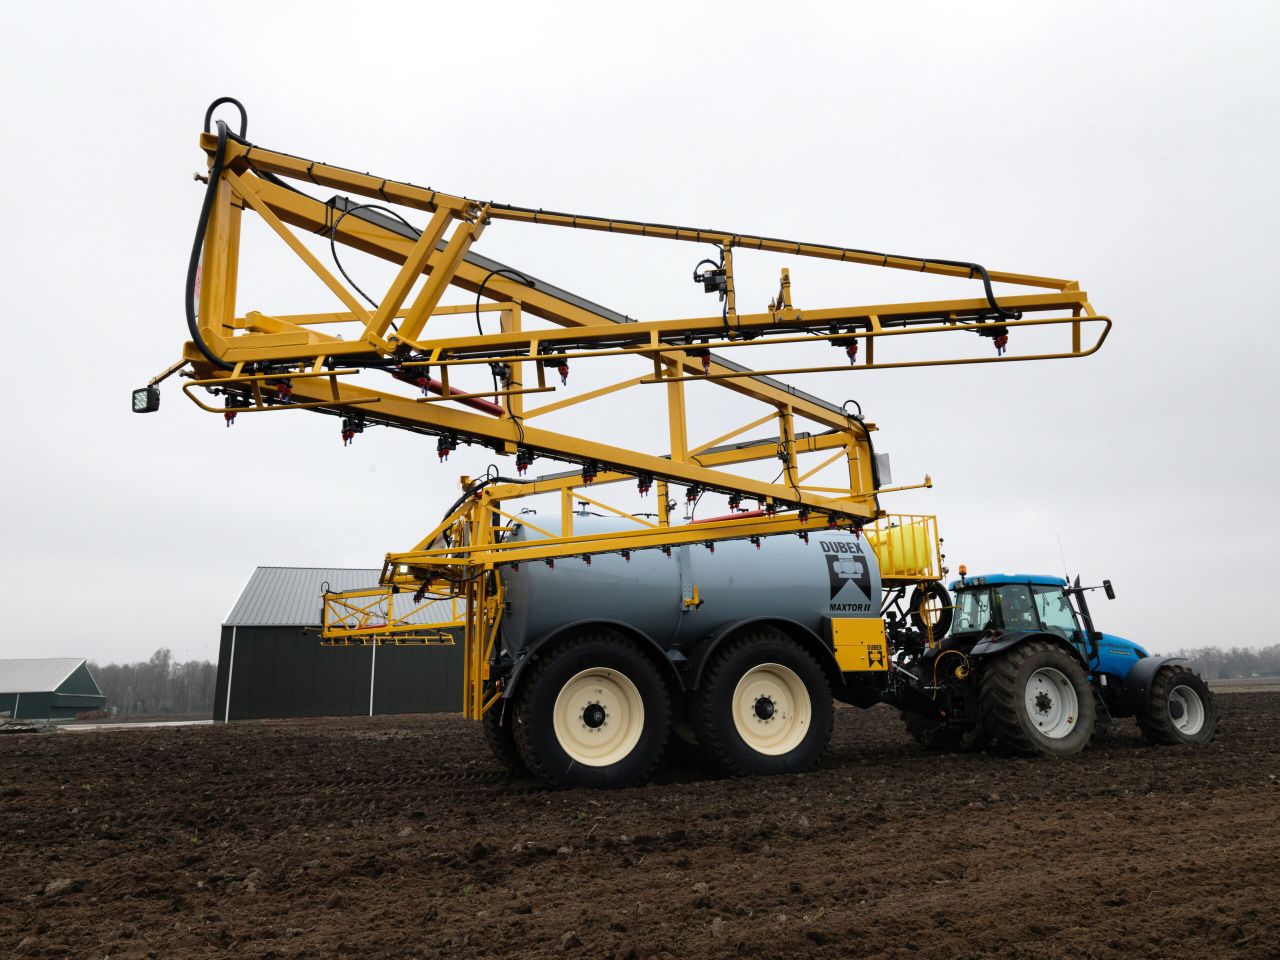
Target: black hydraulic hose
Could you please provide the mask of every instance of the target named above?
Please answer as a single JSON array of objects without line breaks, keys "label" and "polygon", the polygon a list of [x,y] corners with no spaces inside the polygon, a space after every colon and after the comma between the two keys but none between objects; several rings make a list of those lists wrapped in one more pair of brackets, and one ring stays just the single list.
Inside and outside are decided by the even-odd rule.
[{"label": "black hydraulic hose", "polygon": [[[222,359],[212,352],[200,333],[195,306],[195,283],[213,202],[223,167],[228,130],[225,122],[217,121],[218,141],[211,166],[190,256],[186,280],[185,303],[186,321],[192,341],[209,363],[223,370],[233,370],[234,365]],[[244,136],[247,129],[247,114],[243,105],[233,98],[223,97],[213,102],[206,111],[204,129],[208,134],[213,111],[224,103],[234,104],[241,113],[240,138]]]},{"label": "black hydraulic hose", "polygon": [[699,268],[705,265],[709,265],[713,270],[717,270],[723,267],[723,259],[718,263],[710,258],[704,258],[695,265],[692,276],[694,282],[699,282],[703,279],[699,273]]},{"label": "black hydraulic hose", "polygon": [[[850,248],[850,252],[880,257],[884,259],[919,260],[922,272],[930,263],[967,269],[971,279],[975,274],[981,279],[987,301],[993,312],[1003,320],[1020,320],[1023,312],[1004,308],[999,304],[993,290],[988,270],[980,264],[964,261],[894,255],[873,251]],[[206,111],[204,129],[208,134],[213,113],[220,105],[231,104],[239,111],[241,119],[239,133],[235,134],[220,131],[220,137],[225,136],[247,145],[247,111],[237,98],[221,97],[212,102]],[[507,204],[491,203],[492,208],[535,214],[533,222],[537,223],[537,215],[545,213],[560,217],[569,217],[573,215],[539,210]],[[680,231],[698,233],[715,231],[701,231],[673,225],[649,223],[640,221],[619,220],[618,223],[644,227],[652,226]],[[266,171],[259,171],[259,175],[270,182],[306,196],[310,196]],[[533,281],[522,276],[515,278],[534,286]],[[758,238],[766,241],[784,243],[774,238]],[[841,249],[825,245],[814,245],[834,250]],[[715,265],[714,261],[702,261]],[[723,266],[723,260],[717,266]],[[493,273],[503,273],[499,270]]]},{"label": "black hydraulic hose", "polygon": [[[463,493],[444,513],[442,517],[442,522],[453,514],[465,501],[479,492],[489,485],[499,482],[521,484],[526,484],[533,481],[521,478],[510,478],[496,474],[496,468],[492,465],[487,469],[492,472],[470,484]],[[452,546],[448,529],[443,534],[446,544]]]},{"label": "black hydraulic hose", "polygon": [[210,104],[206,111],[203,129],[205,133],[209,133],[213,113],[218,107],[224,104],[233,104],[240,113],[241,121],[238,139],[243,141],[247,133],[247,112],[242,103],[235,98],[227,96],[218,98]]},{"label": "black hydraulic hose", "polygon": [[[798,254],[801,244],[777,238],[723,233],[679,225],[601,217],[585,217],[567,213],[492,202],[488,204],[492,210],[513,212],[532,215],[532,223],[539,224],[539,217],[551,217],[561,221],[571,220],[576,228],[579,220],[596,220],[609,223],[611,233],[613,223],[632,228],[640,228],[641,235],[647,235],[648,228],[657,228],[665,233],[674,231],[680,239],[719,243],[725,241],[701,236],[707,234],[725,238],[730,246],[748,249],[762,249],[764,243],[796,247]],[[1021,312],[1002,307],[996,299],[987,269],[978,263],[892,254],[856,248],[846,248],[823,244],[808,244],[812,247],[839,253],[852,253],[882,259],[882,265],[887,266],[890,259],[920,262],[922,273],[930,263],[967,269],[971,279],[975,274],[982,280],[986,299],[993,312],[1003,320],[1016,320],[1021,318]],[[689,233],[694,236],[678,236]]]},{"label": "black hydraulic hose", "polygon": [[[534,280],[514,268],[499,267],[490,270],[483,279],[477,290],[475,305],[475,322],[478,334],[483,336],[484,332],[482,326],[480,309],[482,296],[490,279],[496,275],[508,278],[524,284],[531,288],[536,288],[537,284]],[[519,434],[519,445],[523,447],[524,437],[524,431],[519,419],[513,413],[509,394],[506,399],[506,410],[516,427]],[[491,365],[492,382],[496,401],[498,392],[497,374]]]},{"label": "black hydraulic hose", "polygon": [[485,288],[490,279],[496,275],[512,279],[535,289],[537,285],[533,279],[512,268],[499,267],[489,271],[483,279],[477,291],[475,306],[475,321],[478,333],[483,335],[480,313],[481,299]]},{"label": "black hydraulic hose", "polygon": [[[336,247],[336,238],[340,224],[350,214],[363,209],[371,209],[385,214],[397,220],[410,229],[416,232],[416,228],[397,212],[381,205],[373,204],[357,204],[345,208],[329,230],[329,237],[332,257],[342,275],[360,296],[376,309],[379,304],[358,286],[345,269],[338,255]],[[393,322],[392,329],[396,329]]]},{"label": "black hydraulic hose", "polygon": [[[867,445],[874,490],[878,491],[881,485],[879,468],[871,433],[865,424],[860,404],[856,400],[848,399],[842,405],[842,410],[849,419],[858,423],[862,430],[865,441]],[[847,409],[850,403],[858,408],[858,414],[853,414]]]},{"label": "black hydraulic hose", "polygon": [[[871,432],[863,425],[864,438],[867,444],[873,483],[873,487],[877,492],[881,485],[880,472]],[[878,499],[876,503],[878,508]]]},{"label": "black hydraulic hose", "polygon": [[[521,478],[511,478],[492,473],[478,479],[468,486],[464,492],[442,515],[442,521],[450,516],[468,499],[489,485],[498,482],[522,484],[526,484],[533,481]],[[491,465],[490,470],[494,469]]]},{"label": "black hydraulic hose", "polygon": [[992,309],[1002,320],[1018,320],[1022,318],[1022,311],[1006,309],[999,304],[994,293],[988,270],[980,264],[960,261],[929,259],[924,259],[922,263],[922,271],[928,263],[967,268],[971,278],[976,271],[982,282],[988,303]]}]

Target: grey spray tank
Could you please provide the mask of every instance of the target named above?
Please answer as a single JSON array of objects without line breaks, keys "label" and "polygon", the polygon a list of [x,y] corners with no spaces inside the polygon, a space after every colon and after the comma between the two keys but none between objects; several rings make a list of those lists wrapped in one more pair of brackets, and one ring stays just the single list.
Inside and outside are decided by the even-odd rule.
[{"label": "grey spray tank", "polygon": [[[673,548],[669,558],[657,549],[633,552],[628,560],[618,555],[557,559],[553,567],[539,561],[501,568],[507,611],[502,622],[504,648],[512,655],[564,625],[586,621],[611,620],[630,624],[664,647],[683,649],[733,623],[761,617],[790,619],[822,636],[822,618],[877,618],[880,610],[881,580],[876,557],[864,538],[840,531],[811,533],[808,543],[793,535],[762,538],[758,548],[748,541],[718,542],[713,552],[700,544]],[[635,529],[626,519],[579,514],[574,517],[575,533]],[[511,534],[517,540],[543,539],[539,532],[523,525]]]}]

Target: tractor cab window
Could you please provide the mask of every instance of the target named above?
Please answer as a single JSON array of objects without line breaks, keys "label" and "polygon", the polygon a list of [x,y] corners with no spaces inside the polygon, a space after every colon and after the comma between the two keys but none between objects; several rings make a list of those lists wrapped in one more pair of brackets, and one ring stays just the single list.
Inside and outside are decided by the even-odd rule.
[{"label": "tractor cab window", "polygon": [[955,618],[950,632],[956,634],[981,632],[991,626],[992,616],[992,607],[990,593],[988,589],[965,589],[957,592],[955,600]]},{"label": "tractor cab window", "polygon": [[952,634],[977,633],[992,628],[1002,628],[1008,630],[1037,630],[1047,628],[1070,639],[1077,629],[1073,611],[1059,587],[1030,586],[1026,584],[1002,584],[986,588],[974,588],[958,590],[955,598],[955,617],[951,630]]},{"label": "tractor cab window", "polygon": [[1027,584],[1007,584],[993,588],[1000,615],[1000,623],[1006,630],[1034,630],[1039,628],[1039,621],[1036,614],[1036,608]]},{"label": "tractor cab window", "polygon": [[1081,637],[1072,606],[1061,587],[1049,585],[1032,585],[1031,590],[1035,598],[1036,609],[1045,630],[1059,635],[1069,640],[1076,641]]}]

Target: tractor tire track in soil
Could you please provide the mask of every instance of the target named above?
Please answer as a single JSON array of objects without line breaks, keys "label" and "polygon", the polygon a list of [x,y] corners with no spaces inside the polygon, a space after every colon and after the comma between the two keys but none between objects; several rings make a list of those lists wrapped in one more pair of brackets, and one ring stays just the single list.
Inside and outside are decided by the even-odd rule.
[{"label": "tractor tire track in soil", "polygon": [[666,768],[651,786],[613,792],[557,791],[504,776],[485,749],[480,727],[452,715],[296,721],[3,738],[0,743],[0,956],[77,958],[586,957],[602,960],[661,957],[1119,958],[1168,956],[1263,958],[1280,957],[1280,830],[1280,693],[1220,694],[1223,721],[1217,742],[1199,749],[1149,747],[1128,720],[1082,756],[1063,761],[923,753],[911,743],[893,711],[839,709],[832,749],[818,772],[802,776],[733,780],[690,765]]}]

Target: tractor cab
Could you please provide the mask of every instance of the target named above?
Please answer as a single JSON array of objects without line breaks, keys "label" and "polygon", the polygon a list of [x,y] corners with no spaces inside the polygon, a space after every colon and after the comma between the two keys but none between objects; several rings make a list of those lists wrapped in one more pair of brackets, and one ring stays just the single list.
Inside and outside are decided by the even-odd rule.
[{"label": "tractor cab", "polygon": [[899,691],[897,701],[910,736],[928,749],[978,750],[993,737],[1014,751],[1062,756],[1078,752],[1119,717],[1134,717],[1147,739],[1163,744],[1204,743],[1213,738],[1217,720],[1212,693],[1183,656],[1152,656],[1131,641],[1096,630],[1086,595],[1096,589],[1115,599],[1110,580],[1093,587],[1049,575],[1003,574],[970,577],[962,564],[959,579],[952,582],[951,622],[943,640],[924,651],[915,667],[919,690]]},{"label": "tractor cab", "polygon": [[985,633],[992,630],[1009,631],[1023,630],[1053,633],[1075,644],[1084,641],[1084,634],[1076,611],[1064,591],[1066,583],[1062,578],[1016,574],[966,578],[956,581],[951,586],[955,599],[955,612],[951,630],[953,636]]},{"label": "tractor cab", "polygon": [[[1095,630],[1085,595],[1087,589],[1071,585],[1061,577],[1031,574],[1005,574],[969,577],[962,571],[961,579],[951,582],[954,597],[954,615],[949,637],[963,643],[978,643],[983,637],[1004,636],[1021,632],[1043,633],[1059,638],[1074,647],[1091,670],[1123,679],[1134,661],[1149,656],[1145,650],[1128,640]],[[1115,597],[1109,580],[1101,585],[1110,599]]]}]

